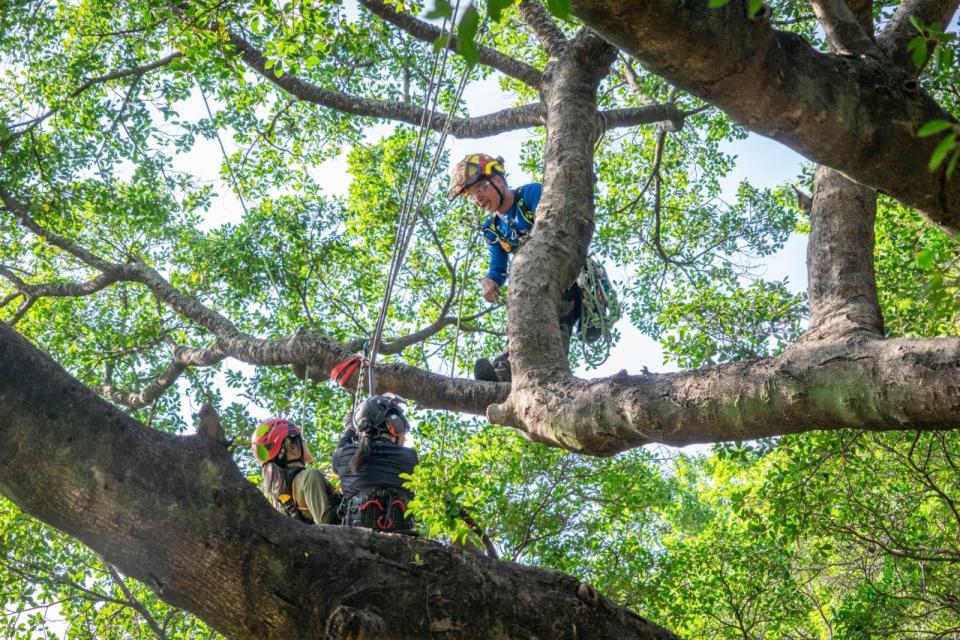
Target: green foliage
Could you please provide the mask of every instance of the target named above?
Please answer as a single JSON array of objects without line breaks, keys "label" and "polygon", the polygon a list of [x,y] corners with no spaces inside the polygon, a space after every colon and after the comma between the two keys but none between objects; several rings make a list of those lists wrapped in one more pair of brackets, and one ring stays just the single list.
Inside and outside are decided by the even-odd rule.
[{"label": "green foliage", "polygon": [[[297,102],[245,69],[221,27],[236,28],[265,55],[271,72],[368,99],[416,102],[426,89],[434,48],[401,35],[366,11],[354,12],[337,2],[190,5],[187,23],[220,25],[214,32],[185,25],[165,2],[117,3],[81,0],[0,12],[0,180],[9,191],[30,195],[30,210],[45,227],[113,262],[140,259],[251,336],[278,338],[306,327],[342,343],[368,338],[382,299],[385,274],[414,163],[418,132]],[[418,498],[411,504],[423,536],[482,550],[488,537],[503,558],[567,571],[687,637],[790,638],[949,637],[957,629],[958,441],[952,434],[810,434],[773,441],[721,445],[700,457],[648,448],[605,459],[587,458],[529,443],[512,430],[412,407],[421,464],[409,481]],[[666,135],[661,164],[653,167],[659,132],[648,126],[608,134],[596,148],[597,212],[593,249],[622,280],[622,299],[635,328],[660,341],[670,362],[693,367],[778,353],[801,333],[806,299],[787,282],[762,279],[757,266],[807,226],[788,189],[758,189],[752,177],[727,196],[720,185],[735,163],[720,144],[746,135],[723,114],[708,110],[689,116],[682,130]],[[146,615],[164,625],[167,638],[198,638],[211,632],[191,616],[168,608],[147,586],[125,579],[139,610],[98,556],[0,501],[0,635],[5,637],[152,638]],[[476,211],[461,202],[447,206],[440,176],[432,184],[387,319],[388,339],[417,331],[447,313],[452,274],[467,288],[455,305],[457,315],[478,317],[460,329],[453,325],[385,360],[463,376],[476,357],[503,350],[504,309],[486,313],[475,287],[486,267]],[[140,390],[169,364],[169,345],[211,346],[211,332],[156,303],[148,288],[123,282],[86,297],[40,298],[15,325],[86,384]],[[250,368],[230,361],[190,370],[171,391],[132,415],[152,428],[173,433],[191,432],[201,402],[218,403],[238,465],[256,483],[259,470],[244,446],[257,420],[275,413],[299,422],[318,461],[327,462],[352,397],[328,384],[304,384],[283,367]],[[892,335],[957,335],[959,278],[956,242],[911,211],[881,198],[877,220],[876,271],[887,332]],[[440,107],[455,110],[453,78],[477,59],[477,39],[541,69],[548,60],[507,0],[464,7],[456,31],[462,43],[441,86]],[[97,273],[0,214],[0,262],[31,282],[85,283]],[[602,108],[626,108],[672,99],[685,111],[705,106],[621,58],[597,95]],[[955,90],[957,60],[954,34],[918,25],[910,52],[925,65],[924,87],[947,99]],[[959,153],[956,124],[939,119],[922,126],[917,136],[941,136],[932,167],[954,173]],[[777,3],[775,14],[813,43],[821,38],[801,3]],[[521,168],[533,177],[543,175],[543,130],[536,130],[522,143]],[[83,87],[88,79],[154,62],[174,50],[179,58],[150,72]],[[539,99],[534,89],[501,77],[500,88],[520,105]],[[323,177],[345,166],[343,195],[329,194]],[[217,150],[218,167],[198,167],[190,160],[209,147]],[[441,0],[432,9],[433,18],[454,18],[452,4]],[[567,20],[569,2],[547,2],[552,14]],[[0,307],[0,319],[11,320],[21,299]],[[25,135],[27,121],[50,114]],[[873,3],[879,17],[891,4]],[[3,280],[0,300],[13,291]]]}]

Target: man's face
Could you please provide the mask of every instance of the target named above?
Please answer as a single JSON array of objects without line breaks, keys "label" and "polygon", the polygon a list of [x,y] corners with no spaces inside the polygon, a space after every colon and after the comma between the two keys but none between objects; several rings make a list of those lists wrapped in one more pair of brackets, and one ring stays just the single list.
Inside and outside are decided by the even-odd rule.
[{"label": "man's face", "polygon": [[[470,198],[475,204],[488,212],[493,213],[497,211],[500,204],[500,195],[497,190],[503,191],[502,178],[499,176],[494,176],[488,179],[484,179],[476,183],[464,192],[464,195]],[[497,180],[496,187],[493,182]]]}]

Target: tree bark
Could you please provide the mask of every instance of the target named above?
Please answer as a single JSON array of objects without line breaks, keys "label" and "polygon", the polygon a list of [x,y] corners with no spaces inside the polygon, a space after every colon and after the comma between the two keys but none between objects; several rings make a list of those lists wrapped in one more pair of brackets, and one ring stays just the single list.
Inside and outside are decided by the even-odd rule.
[{"label": "tree bark", "polygon": [[862,333],[873,338],[883,337],[883,323],[877,295],[873,256],[875,236],[876,191],[855,183],[827,167],[818,166],[815,175],[815,188],[810,216],[811,229],[807,252],[808,274],[808,294],[812,318],[803,340],[839,339]]},{"label": "tree bark", "polygon": [[941,137],[917,138],[915,133],[927,120],[954,118],[917,86],[913,77],[891,62],[865,56],[857,58],[822,54],[796,35],[771,29],[768,20],[749,20],[743,1],[733,0],[723,9],[710,9],[707,0],[630,2],[626,0],[573,0],[572,12],[607,40],[636,57],[648,70],[722,109],[743,126],[782,143],[814,161],[832,167],[847,176],[925,212],[932,221],[953,232],[960,231],[960,180],[946,178],[944,166],[931,173],[926,166]]},{"label": "tree bark", "polygon": [[122,571],[152,587],[167,603],[190,611],[226,636],[239,639],[338,638],[624,638],[667,639],[675,636],[601,596],[571,576],[491,559],[425,540],[332,526],[307,526],[278,514],[241,474],[225,448],[202,436],[176,436],[149,430],[102,401],[9,328],[0,326],[0,360],[9,365],[0,369],[0,491],[23,510],[81,540]]}]

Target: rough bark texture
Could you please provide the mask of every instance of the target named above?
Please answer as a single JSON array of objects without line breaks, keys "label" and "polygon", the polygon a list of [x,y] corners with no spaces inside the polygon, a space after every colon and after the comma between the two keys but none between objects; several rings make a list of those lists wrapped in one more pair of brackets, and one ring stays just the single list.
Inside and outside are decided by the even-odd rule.
[{"label": "rough bark texture", "polygon": [[626,2],[622,0],[573,0],[573,13],[610,42],[638,58],[647,69],[717,106],[747,128],[781,142],[812,159],[925,212],[931,220],[954,232],[960,230],[960,179],[947,180],[944,168],[930,173],[926,165],[940,137],[916,138],[916,131],[925,121],[953,118],[918,87],[912,76],[891,63],[866,56],[857,58],[822,54],[796,35],[771,29],[768,20],[749,20],[742,0],[734,0],[721,10],[709,9],[707,0]]},{"label": "rough bark texture", "polygon": [[833,170],[820,165],[815,173],[815,189],[810,217],[811,229],[807,253],[808,275],[808,295],[811,311],[811,319],[804,340],[845,338],[852,332],[865,332],[874,338],[883,336],[883,325],[877,295],[873,259],[876,206],[876,191],[852,182]]},{"label": "rough bark texture", "polygon": [[12,366],[0,367],[0,491],[23,510],[81,540],[122,571],[152,587],[166,602],[192,612],[229,637],[242,639],[337,638],[673,638],[671,634],[602,597],[584,599],[580,582],[569,576],[492,559],[428,541],[331,526],[306,526],[278,514],[240,473],[225,448],[201,436],[172,436],[145,428],[101,400],[7,327],[0,326],[0,361]]}]

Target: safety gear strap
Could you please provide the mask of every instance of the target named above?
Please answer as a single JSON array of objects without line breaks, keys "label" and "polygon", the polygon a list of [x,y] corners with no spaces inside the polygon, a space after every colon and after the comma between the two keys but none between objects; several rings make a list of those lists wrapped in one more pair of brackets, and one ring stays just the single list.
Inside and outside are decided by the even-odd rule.
[{"label": "safety gear strap", "polygon": [[414,529],[414,521],[412,516],[405,516],[407,505],[412,496],[405,489],[386,488],[368,490],[355,495],[341,504],[341,522],[345,526],[370,528],[379,531],[386,531],[400,533],[412,533]]}]

